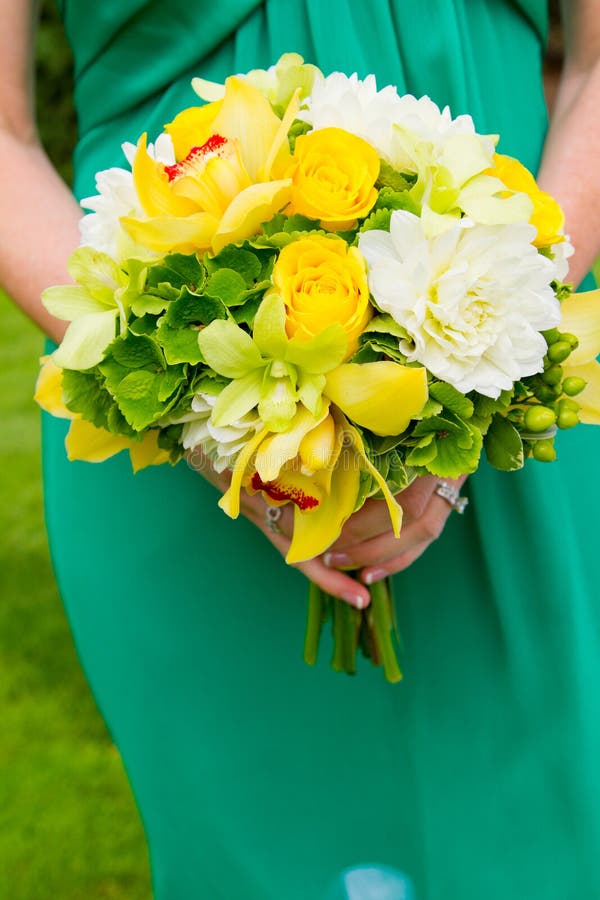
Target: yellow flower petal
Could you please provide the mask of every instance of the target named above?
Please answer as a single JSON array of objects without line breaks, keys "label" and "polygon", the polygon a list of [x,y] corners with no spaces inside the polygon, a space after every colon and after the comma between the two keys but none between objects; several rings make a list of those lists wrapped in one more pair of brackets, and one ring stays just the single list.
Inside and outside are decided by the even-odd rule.
[{"label": "yellow flower petal", "polygon": [[198,210],[196,205],[188,199],[181,197],[177,197],[174,193],[163,164],[158,163],[149,156],[146,147],[147,135],[143,133],[138,142],[138,147],[134,160],[132,169],[135,188],[142,207],[148,216],[186,216]]},{"label": "yellow flower petal", "polygon": [[102,462],[116,454],[122,450],[130,448],[133,442],[127,437],[112,434],[104,429],[95,427],[92,423],[80,418],[76,418],[72,422],[65,443],[69,460],[82,460],[95,463]]},{"label": "yellow flower petal", "polygon": [[219,224],[218,219],[208,213],[199,212],[183,218],[178,218],[167,215],[154,217],[147,220],[141,220],[128,217],[124,217],[120,220],[123,227],[136,243],[140,243],[152,251],[163,254],[170,252],[191,253],[198,250],[204,251],[210,248],[211,242]]},{"label": "yellow flower petal", "polygon": [[595,360],[584,365],[574,366],[564,365],[564,376],[575,376],[583,378],[587,384],[583,391],[574,398],[580,407],[579,414],[580,421],[585,424],[600,425],[600,364]]},{"label": "yellow flower petal", "polygon": [[330,494],[324,493],[318,506],[311,510],[303,511],[296,506],[294,512],[294,528],[291,544],[285,560],[291,564],[316,557],[332,545],[339,536],[343,526],[354,510],[359,488],[361,466],[353,447],[344,445],[332,475]]},{"label": "yellow flower petal", "polygon": [[273,481],[279,474],[283,466],[298,455],[299,449],[304,438],[328,417],[328,405],[326,405],[322,415],[317,419],[306,409],[301,407],[295,415],[288,429],[284,432],[272,435],[262,443],[256,455],[255,466],[260,477],[263,482]]},{"label": "yellow flower petal", "polygon": [[359,432],[350,426],[347,429],[349,435],[361,458],[363,466],[368,470],[379,486],[388,507],[393,531],[395,536],[399,538],[403,515],[403,510],[391,492],[385,480],[375,466],[371,463],[366,454],[363,442]]},{"label": "yellow flower petal", "polygon": [[212,242],[212,249],[216,254],[229,243],[238,243],[259,233],[261,224],[271,218],[289,202],[291,182],[288,178],[278,181],[254,184],[242,191],[231,203],[221,219]]},{"label": "yellow flower petal", "polygon": [[326,375],[327,383],[324,393],[351,421],[380,435],[400,434],[407,428],[411,419],[421,411],[428,397],[426,369],[422,367],[407,367],[391,361],[381,361],[363,364],[343,364]]},{"label": "yellow flower petal", "polygon": [[149,466],[163,464],[169,462],[169,452],[163,449],[158,446],[158,440],[159,430],[152,429],[146,432],[140,442],[136,441],[131,441],[129,450],[133,471],[136,472]]},{"label": "yellow flower petal", "polygon": [[193,146],[202,146],[211,136],[214,132],[212,123],[222,107],[222,102],[220,101],[199,107],[190,107],[178,114],[173,121],[165,126],[165,130],[171,137],[174,146],[175,156],[178,161],[185,158]]},{"label": "yellow flower petal", "polygon": [[253,455],[269,432],[267,428],[264,428],[253,437],[246,445],[240,453],[237,459],[233,470],[231,483],[229,488],[221,498],[218,504],[226,514],[235,519],[239,515],[240,503],[240,491],[242,486],[242,482],[250,461]]},{"label": "yellow flower petal", "polygon": [[252,85],[248,81],[232,76],[226,80],[223,104],[212,125],[214,133],[239,141],[245,167],[252,181],[260,181],[265,164],[272,155],[272,147],[277,141],[281,141],[280,130],[281,120],[275,115],[268,100]]},{"label": "yellow flower petal", "polygon": [[561,331],[576,335],[579,340],[579,347],[568,357],[567,366],[579,366],[595,359],[600,353],[600,288],[592,291],[580,293],[574,293],[561,303]]},{"label": "yellow flower petal", "polygon": [[47,412],[57,417],[73,419],[76,415],[67,408],[64,402],[62,392],[63,370],[55,364],[51,355],[41,358],[42,367],[38,376],[34,397],[39,406]]}]

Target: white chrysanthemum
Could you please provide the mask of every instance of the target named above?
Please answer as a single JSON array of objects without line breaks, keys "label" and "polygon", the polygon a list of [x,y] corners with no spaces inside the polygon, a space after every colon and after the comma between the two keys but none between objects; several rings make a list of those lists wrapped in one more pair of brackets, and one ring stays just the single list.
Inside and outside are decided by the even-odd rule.
[{"label": "white chrysanthemum", "polygon": [[553,256],[553,262],[555,267],[554,278],[559,281],[565,282],[568,276],[569,266],[569,259],[575,251],[573,246],[570,242],[568,236],[565,236],[565,241],[554,244],[549,248]]},{"label": "white chrysanthemum", "polygon": [[189,450],[198,447],[209,457],[218,473],[234,466],[239,454],[253,435],[263,427],[263,422],[255,411],[251,411],[228,426],[216,427],[209,419],[218,396],[201,392],[193,397],[192,404],[192,412],[177,421],[185,423],[182,436],[183,447]]},{"label": "white chrysanthemum", "polygon": [[[306,108],[299,112],[298,117],[312,125],[314,130],[329,127],[339,127],[361,137],[375,147],[381,156],[395,165],[409,160],[399,158],[402,151],[396,131],[409,132],[415,142],[428,142],[436,146],[450,135],[476,134],[472,118],[466,114],[453,119],[447,106],[442,110],[427,96],[417,98],[412,95],[399,96],[395,87],[387,86],[378,91],[375,76],[369,75],[363,81],[355,74],[349,77],[336,71],[323,80],[315,82],[311,96],[307,99]],[[487,136],[478,136],[490,159],[495,145],[495,138]]]},{"label": "white chrysanthemum", "polygon": [[312,125],[314,130],[330,127],[338,127],[358,136],[370,143],[387,160],[390,152],[392,136],[392,125],[398,115],[400,100],[395,87],[387,86],[380,91],[377,90],[375,77],[371,75],[361,81],[355,73],[349,77],[336,71],[324,79],[315,81],[311,95],[307,98],[306,105],[298,114],[298,118]]},{"label": "white chrysanthemum", "polygon": [[[80,220],[81,244],[91,246],[117,259],[121,259],[127,255],[139,255],[143,252],[122,229],[119,219],[124,216],[144,217],[144,212],[140,205],[134,185],[132,170],[115,167],[97,172],[96,181],[97,195],[82,199],[81,207],[92,211]],[[168,166],[176,161],[171,137],[166,133],[160,135],[155,144],[148,147],[149,155]],[[128,162],[132,165],[136,150],[136,145],[129,143],[123,143],[122,148]]]},{"label": "white chrysanthemum", "polygon": [[440,379],[446,381],[464,393],[475,391],[494,398],[520,378],[542,371],[546,342],[539,332],[560,324],[560,308],[550,284],[554,274],[554,263],[539,253],[531,243],[535,236],[535,228],[525,223],[493,226],[477,226],[465,219],[441,235],[427,239],[419,218],[403,210],[392,213],[390,232],[372,230],[360,235],[359,248],[369,266],[369,286],[377,304],[405,329],[409,339],[399,344],[409,361],[418,361]]}]

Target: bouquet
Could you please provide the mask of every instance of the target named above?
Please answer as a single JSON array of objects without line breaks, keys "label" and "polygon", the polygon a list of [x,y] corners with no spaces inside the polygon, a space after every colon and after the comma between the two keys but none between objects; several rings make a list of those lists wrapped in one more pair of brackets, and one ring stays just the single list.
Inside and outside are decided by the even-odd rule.
[{"label": "bouquet", "polygon": [[[495,153],[497,136],[477,134],[470,116],[453,117],[426,97],[400,96],[391,85],[378,91],[374,76],[325,75],[295,54],[284,55],[274,67],[228,78],[223,86],[194,78],[193,87],[207,103],[182,110],[155,141],[122,146],[129,165],[97,173],[98,195],[83,201],[82,242],[69,261],[73,284],[48,288],[42,298],[50,313],[70,323],[60,347],[43,363],[36,396],[43,408],[72,420],[66,443],[69,458],[99,461],[127,449],[134,468],[176,461],[199,449],[217,471],[231,470],[231,485],[218,504],[231,518],[239,515],[240,491],[261,492],[268,505],[294,505],[294,529],[287,560],[291,564],[319,555],[336,540],[346,520],[371,496],[385,499],[395,534],[401,530],[402,509],[395,497],[415,478],[427,474],[450,479],[476,471],[483,449],[491,465],[506,471],[520,468],[528,457],[545,462],[555,459],[554,434],[579,422],[600,423],[600,292],[574,295],[564,282],[570,248],[560,208],[517,160]],[[400,679],[394,611],[388,584],[372,585],[372,603],[361,612],[310,587],[305,659],[314,662],[323,621],[333,618],[335,669],[354,673],[358,648],[383,668],[388,681]]]}]

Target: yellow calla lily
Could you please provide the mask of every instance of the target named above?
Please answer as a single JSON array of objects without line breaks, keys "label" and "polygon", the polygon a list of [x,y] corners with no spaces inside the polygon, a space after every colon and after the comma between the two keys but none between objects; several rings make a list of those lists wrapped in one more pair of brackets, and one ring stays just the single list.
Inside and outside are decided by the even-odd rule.
[{"label": "yellow calla lily", "polygon": [[571,354],[562,366],[565,377],[574,376],[582,378],[586,381],[586,388],[575,398],[580,406],[579,417],[584,424],[600,425],[600,364],[595,360],[600,353],[600,288],[592,291],[572,294],[561,303],[561,331],[576,335],[580,344]]},{"label": "yellow calla lily", "polygon": [[158,253],[176,251],[184,253],[211,250],[217,252],[229,243],[242,241],[258,233],[261,224],[287,205],[291,195],[291,179],[282,177],[288,168],[291,158],[286,135],[298,109],[298,98],[294,95],[282,119],[274,113],[269,103],[254,86],[240,78],[232,77],[227,80],[223,100],[209,106],[204,114],[201,108],[184,111],[166,128],[176,143],[177,164],[167,166],[152,159],[147,152],[145,135],[140,139],[133,165],[134,185],[146,217],[123,217],[121,225],[135,241]]},{"label": "yellow calla lily", "polygon": [[364,364],[346,363],[326,374],[327,381],[324,393],[349,419],[381,436],[399,434],[407,428],[410,420],[420,413],[428,398],[427,375],[425,368],[404,366],[391,361],[380,361]]}]

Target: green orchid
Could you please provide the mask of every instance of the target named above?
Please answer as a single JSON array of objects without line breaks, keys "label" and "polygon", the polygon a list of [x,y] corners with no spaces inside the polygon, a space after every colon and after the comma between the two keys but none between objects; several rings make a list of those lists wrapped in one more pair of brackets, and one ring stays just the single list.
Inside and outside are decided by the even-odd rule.
[{"label": "green orchid", "polygon": [[216,426],[228,426],[257,406],[259,414],[269,431],[282,432],[288,429],[300,402],[316,418],[321,417],[324,407],[323,393],[326,383],[326,374],[339,366],[347,354],[347,342],[344,330],[340,325],[332,324],[311,340],[301,341],[288,338],[285,327],[285,305],[279,296],[273,295],[263,300],[255,317],[252,337],[232,320],[215,320],[198,333],[198,341],[204,360],[216,373],[233,380],[221,391],[211,417]]},{"label": "green orchid", "polygon": [[132,303],[142,295],[146,276],[146,264],[138,260],[127,260],[127,271],[123,270],[109,255],[83,245],[73,253],[68,264],[69,273],[76,284],[51,287],[42,292],[42,301],[47,310],[55,317],[70,322],[62,342],[53,358],[59,367],[77,370],[90,369],[102,360],[106,349],[116,336],[118,322],[121,334],[127,329],[127,312]]}]

